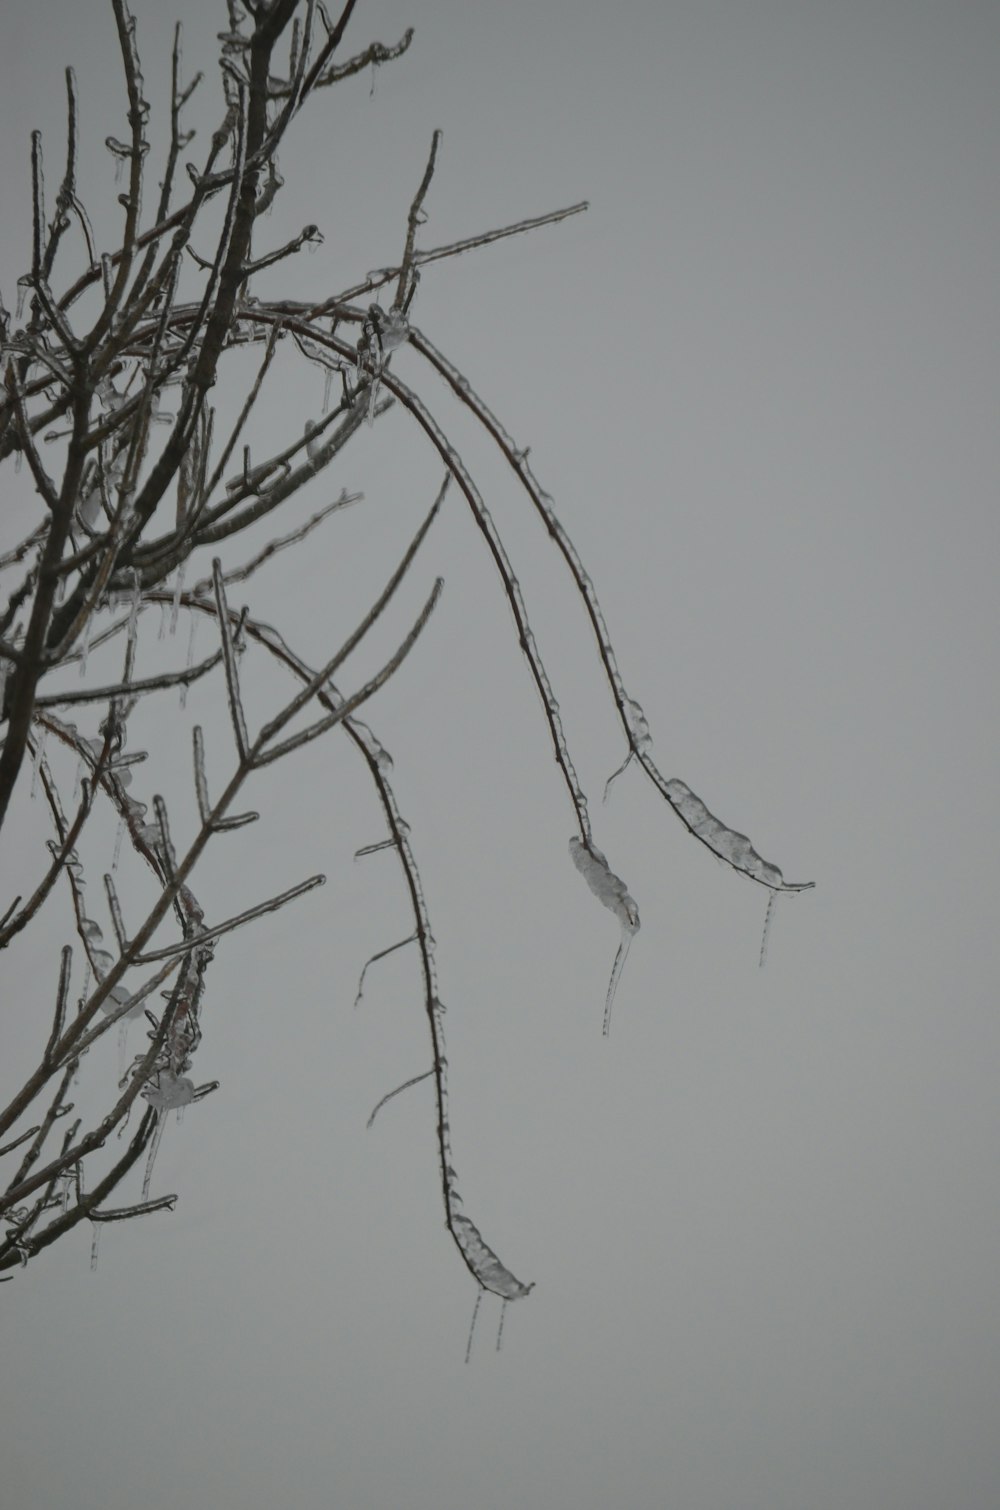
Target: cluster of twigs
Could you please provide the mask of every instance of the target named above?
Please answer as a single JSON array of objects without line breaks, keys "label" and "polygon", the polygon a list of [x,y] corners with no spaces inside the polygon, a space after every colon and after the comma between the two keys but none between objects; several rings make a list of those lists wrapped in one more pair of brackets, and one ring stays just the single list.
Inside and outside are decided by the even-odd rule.
[{"label": "cluster of twigs", "polygon": [[[167,1114],[208,1094],[191,1079],[207,973],[218,939],[323,882],[318,875],[216,925],[209,925],[189,883],[207,844],[258,816],[232,810],[248,778],[339,726],[367,764],[409,895],[423,981],[446,1223],[476,1283],[507,1300],[527,1294],[461,1210],[450,1146],[443,1025],[427,906],[409,836],[388,779],[391,760],[358,711],[402,664],[432,612],[443,584],[437,580],[412,628],[379,672],[346,695],[333,679],[391,601],[454,480],[481,531],[510,605],[575,817],[573,857],[595,893],[621,920],[623,937],[606,1004],[605,1031],[624,949],[639,923],[637,906],[594,843],[590,817],[518,580],[483,496],[430,408],[393,368],[393,352],[404,347],[441,376],[494,442],[560,551],[589,615],[628,752],[685,825],[718,856],[771,893],[794,889],[742,836],[717,821],[687,787],[655,767],[646,718],[622,681],[594,586],[523,453],[465,378],[410,321],[423,266],[580,212],[583,203],[438,247],[416,246],[439,145],[438,132],[408,214],[401,260],[317,305],[259,298],[250,291],[255,275],[322,239],[313,224],[273,251],[253,245],[258,222],[282,187],[275,157],[296,115],[326,86],[405,53],[411,36],[336,60],[355,0],[333,21],[320,0],[231,0],[219,60],[225,114],[199,167],[185,158],[194,133],[182,129],[182,113],[201,77],[181,83],[179,28],[172,57],[169,143],[152,224],[142,225],[150,116],[132,19],[125,0],[112,0],[128,100],[128,134],[106,144],[126,175],[120,245],[100,253],[77,187],[77,96],[69,69],[66,167],[50,215],[46,205],[41,137],[32,137],[33,237],[31,269],[19,282],[26,307],[13,316],[0,306],[0,460],[28,463],[40,521],[0,559],[0,568],[21,572],[0,618],[0,825],[30,764],[52,817],[51,857],[29,895],[16,897],[0,921],[0,949],[38,918],[58,883],[68,886],[78,944],[63,947],[47,1039],[36,1066],[0,1114],[0,1156],[20,1153],[0,1199],[0,1270],[23,1264],[82,1220],[107,1223],[171,1206],[176,1197],[148,1198],[151,1162]],[[445,467],[445,483],[382,593],[335,654],[313,671],[272,628],[228,603],[227,590],[352,500],[345,494],[242,564],[186,587],[185,563],[274,513],[335,461],[348,439],[395,400],[420,428]],[[234,767],[219,797],[209,795],[202,730],[192,729],[193,776],[200,822],[186,850],[175,844],[164,799],[152,797],[152,813],[127,790],[143,754],[126,752],[128,720],[141,698],[215,674],[224,682],[235,747]],[[244,438],[280,342],[294,345],[340,392],[321,420],[261,462]],[[139,921],[126,918],[112,870],[103,879],[113,941],[87,911],[78,841],[98,802],[110,804],[131,850],[154,877],[156,898]],[[68,1098],[83,1055],[114,1026],[145,1015],[150,1044],[126,1071],[105,1115],[85,1133],[79,1117],[50,1145],[73,1111]],[[206,659],[141,679],[134,675],[141,617],[149,607],[213,621],[219,648]],[[275,715],[252,733],[241,696],[241,669],[251,646],[292,675],[296,688]],[[260,348],[260,362],[233,427],[219,438],[209,397],[224,353],[233,347]],[[58,672],[112,640],[122,645],[122,675],[110,685],[61,688]],[[83,1171],[140,1098],[146,1108],[124,1152],[91,1186]],[[65,813],[45,741],[70,750],[82,773],[74,812]],[[76,227],[82,238],[86,268],[61,294],[53,287],[56,263]],[[141,1202],[113,1208],[106,1201],[145,1152],[148,1169]],[[211,206],[221,207],[213,257],[196,254],[191,238]],[[86,737],[66,717],[73,705],[94,705],[103,711],[96,735]],[[62,475],[50,476],[40,442],[61,425]],[[74,961],[82,957],[84,977],[72,1008]],[[390,289],[389,308],[370,300]]]}]

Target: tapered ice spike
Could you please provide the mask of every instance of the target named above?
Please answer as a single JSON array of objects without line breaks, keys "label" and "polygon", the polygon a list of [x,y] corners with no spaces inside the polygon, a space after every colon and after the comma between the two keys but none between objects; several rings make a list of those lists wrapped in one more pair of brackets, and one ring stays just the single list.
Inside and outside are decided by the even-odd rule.
[{"label": "tapered ice spike", "polygon": [[502,1302],[497,1334],[496,1349],[497,1353],[501,1352],[504,1324],[508,1302],[506,1298]]},{"label": "tapered ice spike", "polygon": [[[200,616],[197,612],[191,612],[186,656],[185,661],[185,669],[190,670],[194,663],[195,643],[198,623]],[[187,694],[188,690],[187,684],[182,682],[180,689],[180,706],[182,710],[186,707]]]},{"label": "tapered ice spike", "polygon": [[761,941],[759,960],[759,968],[763,968],[766,962],[769,942],[778,893],[772,889],[769,894]]},{"label": "tapered ice spike", "polygon": [[477,1287],[477,1293],[470,1325],[464,1361],[466,1365],[470,1362],[474,1333],[482,1298],[483,1292],[482,1286]]},{"label": "tapered ice spike", "polygon": [[181,597],[183,593],[186,561],[182,561],[177,569],[171,604],[169,631],[171,636],[176,633],[179,615]]},{"label": "tapered ice spike", "polygon": [[533,1287],[533,1283],[525,1284],[518,1280],[484,1241],[472,1221],[463,1215],[453,1214],[451,1220],[451,1229],[457,1243],[480,1286],[506,1299],[518,1299],[528,1295]]}]

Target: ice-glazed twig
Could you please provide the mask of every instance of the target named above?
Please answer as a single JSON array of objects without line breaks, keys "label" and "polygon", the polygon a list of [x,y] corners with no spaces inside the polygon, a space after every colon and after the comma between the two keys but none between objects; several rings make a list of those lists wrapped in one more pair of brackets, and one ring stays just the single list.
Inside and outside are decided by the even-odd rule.
[{"label": "ice-glazed twig", "polygon": [[470,1361],[475,1329],[481,1304],[483,1292],[483,1287],[478,1285],[469,1331],[465,1356],[465,1364],[468,1365]]},{"label": "ice-glazed twig", "polygon": [[61,1035],[66,1014],[72,962],[72,947],[66,944],[61,952],[60,974],[57,992],[56,1006],[52,1026],[42,1061],[47,1064],[51,1062],[53,1047]]},{"label": "ice-glazed twig", "polygon": [[245,760],[250,749],[245,717],[240,694],[236,650],[230,622],[223,578],[221,561],[217,558],[213,562],[213,579],[217,609],[218,624],[222,645],[229,705],[238,753],[241,760]]},{"label": "ice-glazed twig", "polygon": [[776,866],[763,860],[746,836],[728,827],[717,819],[683,781],[674,777],[666,782],[666,790],[674,807],[692,833],[714,853],[734,868],[773,889],[805,889],[784,882],[781,870]]},{"label": "ice-glazed twig", "polygon": [[199,814],[202,824],[211,821],[212,805],[209,796],[205,769],[204,740],[203,731],[200,725],[195,725],[192,730],[193,754],[195,785]]},{"label": "ice-glazed twig", "polygon": [[452,1229],[466,1263],[481,1286],[505,1299],[517,1299],[526,1296],[534,1287],[533,1283],[525,1285],[516,1278],[484,1241],[478,1230],[469,1218],[457,1213],[452,1216]]},{"label": "ice-glazed twig", "polygon": [[385,384],[413,415],[433,443],[467,499],[474,518],[486,541],[500,576],[517,625],[520,644],[543,704],[558,764],[575,810],[583,839],[589,841],[591,834],[587,800],[573,764],[563,726],[558,702],[531,628],[521,587],[486,503],[461,459],[419,396],[393,374],[387,373],[382,377]]},{"label": "ice-glazed twig", "polygon": [[[309,727],[279,744],[261,752],[254,757],[256,766],[264,766],[281,758],[327,732],[365,702],[387,681],[407,656],[421,633],[440,596],[444,584],[442,578],[438,578],[414,625],[395,653],[378,673],[347,699],[333,712],[320,719]],[[322,679],[327,681],[331,673],[324,668],[326,673]]]},{"label": "ice-glazed twig", "polygon": [[[357,991],[354,1002],[354,1008],[358,1007],[363,997],[365,979],[369,968],[373,964],[409,944],[417,941],[417,933],[412,933],[405,938],[370,956],[364,965],[360,974]],[[392,841],[384,841],[391,845]]]},{"label": "ice-glazed twig", "polygon": [[170,1194],[165,1196],[124,1207],[101,1210],[92,1209],[87,1215],[92,1223],[112,1223],[131,1219],[161,1210],[174,1211],[178,1198],[177,1194]]},{"label": "ice-glazed twig", "polygon": [[170,833],[166,805],[161,795],[157,794],[152,798],[159,835],[157,851],[165,872],[166,879],[172,883],[176,873],[177,859]]},{"label": "ice-glazed twig", "polygon": [[248,562],[225,573],[223,579],[226,584],[245,581],[272,557],[289,546],[300,542],[330,516],[362,500],[363,495],[359,493],[348,493],[344,490],[339,497],[314,514],[299,528],[270,542]]},{"label": "ice-glazed twig", "polygon": [[[446,494],[448,482],[446,478],[433,504],[384,589],[356,629],[326,665],[311,677],[307,684],[277,717],[263,727],[256,745],[263,745],[317,694],[373,626],[391,599],[406,573],[435,517]],[[436,599],[441,584],[440,578],[417,625],[421,628]],[[217,606],[220,616],[226,612],[224,598],[219,602],[217,594]],[[264,758],[258,757],[262,764],[277,757],[273,749]],[[415,627],[406,643],[408,648],[420,628]]]},{"label": "ice-glazed twig", "polygon": [[199,946],[224,935],[268,913],[276,911],[290,901],[325,883],[326,876],[317,874],[262,903],[248,909],[218,925],[198,933],[194,939],[186,938],[162,949],[147,952],[137,958],[135,962],[146,965],[190,952],[193,942]]},{"label": "ice-glazed twig", "polygon": [[179,685],[188,686],[213,670],[222,658],[222,651],[217,651],[200,663],[175,671],[164,672],[148,678],[99,687],[88,687],[37,696],[35,703],[36,709],[55,708],[95,702],[107,702],[127,696],[131,698],[173,688]]},{"label": "ice-glazed twig", "polygon": [[223,476],[233,451],[245,427],[250,414],[258,397],[266,375],[271,364],[282,329],[280,321],[276,321],[271,327],[261,364],[228,439],[225,444],[205,490],[205,497],[210,496]]},{"label": "ice-glazed twig", "polygon": [[[447,1061],[443,1021],[445,1009],[439,998],[434,956],[434,941],[425,897],[409,837],[409,828],[401,815],[387,775],[391,762],[384,748],[362,722],[346,717],[341,724],[365,761],[383,807],[392,846],[396,849],[411,902],[423,981],[425,1008],[431,1036],[437,1120],[437,1134],[446,1224],[465,1263],[480,1285],[510,1299],[526,1296],[534,1285],[521,1283],[485,1245],[474,1226],[457,1209],[462,1200],[452,1156],[447,1086]],[[289,648],[275,630],[247,618],[244,628],[248,637],[290,669],[309,689],[316,685],[316,676]],[[320,703],[334,713],[343,709],[343,700],[327,678],[316,694]],[[212,614],[215,604],[193,596],[185,597],[185,606]]]},{"label": "ice-glazed twig", "polygon": [[118,946],[120,952],[125,952],[128,947],[128,940],[124,924],[120,902],[112,875],[106,872],[103,878],[109,907],[109,911]]},{"label": "ice-glazed twig", "polygon": [[412,296],[414,284],[411,277],[414,257],[414,241],[421,217],[423,202],[433,176],[437,154],[442,137],[441,129],[437,129],[433,132],[429,156],[423,176],[409,210],[405,246],[401,262],[394,303],[399,310],[405,313]]},{"label": "ice-glazed twig", "polygon": [[[522,485],[566,563],[589,616],[604,669],[629,743],[630,756],[636,760],[688,829],[732,867],[760,884],[788,891],[809,890],[815,883],[786,883],[779,868],[761,860],[746,840],[750,855],[740,846],[727,843],[719,849],[692,822],[693,805],[684,802],[689,790],[683,782],[664,778],[652,760],[648,730],[640,705],[627,693],[594,584],[548,496],[538,483],[528,463],[526,451],[519,449],[502,424],[472,387],[467,379],[415,326],[410,328],[410,344],[421,353],[448,383],[459,400],[472,411],[492,437]],[[753,856],[748,867],[741,860]],[[737,840],[745,837],[728,830]]]},{"label": "ice-glazed twig", "polygon": [[638,907],[621,878],[612,872],[604,855],[593,845],[585,845],[574,835],[569,842],[571,858],[595,895],[618,919],[621,929],[621,939],[612,970],[606,995],[603,1033],[606,1038],[609,1034],[611,1013],[618,984],[632,938],[640,926]]},{"label": "ice-glazed twig", "polygon": [[407,1080],[382,1097],[374,1107],[366,1123],[366,1128],[370,1130],[378,1113],[388,1102],[407,1089],[412,1087],[434,1075],[433,1067]]}]

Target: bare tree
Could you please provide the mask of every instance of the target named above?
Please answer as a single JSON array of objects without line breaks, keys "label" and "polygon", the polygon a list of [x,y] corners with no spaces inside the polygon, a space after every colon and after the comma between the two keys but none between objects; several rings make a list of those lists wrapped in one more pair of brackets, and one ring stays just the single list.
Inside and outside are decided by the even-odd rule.
[{"label": "bare tree", "polygon": [[[38,1060],[0,1112],[0,1153],[9,1160],[1,1206],[0,1270],[23,1264],[86,1218],[96,1226],[174,1206],[175,1195],[149,1198],[153,1161],[166,1116],[216,1088],[192,1079],[210,963],[220,939],[323,882],[316,875],[220,922],[208,922],[192,885],[205,848],[259,816],[240,807],[252,776],[338,728],[365,762],[386,822],[385,846],[397,855],[412,913],[412,932],[373,959],[412,943],[418,954],[430,1043],[438,1138],[445,1223],[478,1285],[509,1301],[531,1290],[501,1262],[460,1207],[450,1143],[443,1022],[429,916],[413,848],[390,782],[390,760],[360,711],[405,660],[436,605],[441,579],[381,670],[341,691],[347,661],[386,609],[419,552],[450,484],[461,494],[483,538],[510,608],[575,819],[571,859],[622,929],[605,1001],[604,1033],[639,909],[595,843],[588,808],[520,586],[482,493],[423,396],[396,374],[392,353],[406,345],[443,382],[491,440],[560,553],[587,613],[627,749],[618,773],[634,763],[700,844],[770,895],[798,890],[740,834],[717,820],[683,781],[660,774],[642,708],[625,687],[592,580],[522,451],[463,375],[410,319],[424,266],[579,213],[583,203],[434,248],[417,245],[440,140],[437,132],[406,219],[400,260],[316,305],[259,295],[258,275],[323,239],[313,224],[279,247],[263,247],[261,219],[282,188],[276,156],[295,117],[330,85],[406,53],[412,33],[339,61],[354,0],[333,20],[320,0],[230,0],[218,63],[224,113],[201,161],[194,161],[183,112],[202,75],[183,82],[178,27],[171,64],[170,128],[156,203],[146,215],[150,117],[133,20],[125,0],[111,0],[128,103],[126,132],[106,144],[124,178],[120,241],[103,253],[77,189],[77,83],[68,69],[65,167],[51,207],[46,202],[41,133],[32,134],[32,254],[13,315],[0,305],[0,461],[29,468],[36,516],[27,534],[0,558],[13,583],[0,622],[0,824],[35,791],[51,817],[48,859],[17,856],[23,887],[0,918],[0,947],[40,920],[61,892],[68,898],[75,940],[64,944],[38,1003]],[[346,492],[242,562],[215,556],[201,581],[187,575],[191,556],[227,550],[333,466],[349,439],[395,404],[406,411],[443,467],[443,483],[382,593],[318,670],[247,609],[230,606],[229,591],[354,501]],[[162,777],[143,778],[144,751],[126,748],[130,717],[142,701],[207,677],[224,685],[235,751],[221,792],[210,789],[202,728],[189,729],[198,821],[192,839],[178,843],[163,796],[139,800],[132,784],[155,794]],[[246,439],[278,350],[294,347],[338,396],[319,420],[261,460]],[[138,676],[140,631],[155,607],[170,621],[209,619],[218,645],[209,656]],[[135,916],[134,885],[122,886],[117,848],[97,907],[80,859],[81,834],[102,805],[117,815],[123,867],[140,866],[154,879],[154,899]],[[104,1052],[88,1061],[107,1082],[103,1115],[88,1125],[69,1099],[84,1056],[133,1018],[147,1023],[148,1044],[117,1079]],[[258,728],[251,725],[241,690],[265,657],[289,676],[288,697]],[[234,384],[249,360],[256,364],[234,423],[223,433],[209,395],[223,374]],[[120,673],[100,686],[87,672],[89,654],[108,644],[120,646]],[[112,1206],[109,1200],[145,1154],[142,1199]],[[137,1104],[142,1114],[123,1152],[111,1159],[105,1148]],[[62,282],[64,264],[82,253],[83,272]],[[211,256],[196,249],[211,234]]]}]

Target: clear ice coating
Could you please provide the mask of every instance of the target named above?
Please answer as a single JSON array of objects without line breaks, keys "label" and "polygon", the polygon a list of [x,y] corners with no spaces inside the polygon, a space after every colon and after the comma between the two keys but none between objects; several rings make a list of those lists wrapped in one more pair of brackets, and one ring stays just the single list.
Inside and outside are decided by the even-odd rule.
[{"label": "clear ice coating", "polygon": [[621,937],[607,988],[603,1028],[604,1037],[609,1035],[611,1013],[619,981],[628,953],[632,936],[639,930],[640,922],[638,907],[621,878],[611,871],[605,856],[594,845],[587,845],[574,835],[569,842],[571,858],[595,895],[618,919],[621,927]]},{"label": "clear ice coating", "polygon": [[605,856],[593,845],[585,845],[581,839],[574,835],[569,842],[571,858],[595,895],[618,919],[624,929],[630,933],[636,933],[640,926],[638,907],[621,878],[612,872]]},{"label": "clear ice coating", "polygon": [[517,1299],[527,1295],[534,1284],[524,1285],[505,1267],[494,1252],[484,1242],[478,1230],[470,1219],[460,1214],[452,1214],[451,1225],[455,1238],[471,1270],[481,1286],[504,1299]]},{"label": "clear ice coating", "polygon": [[753,847],[748,837],[727,827],[717,819],[683,781],[674,777],[666,782],[665,789],[669,799],[683,821],[711,850],[737,869],[772,888],[781,888],[785,885],[782,873],[777,866],[763,860]]}]

